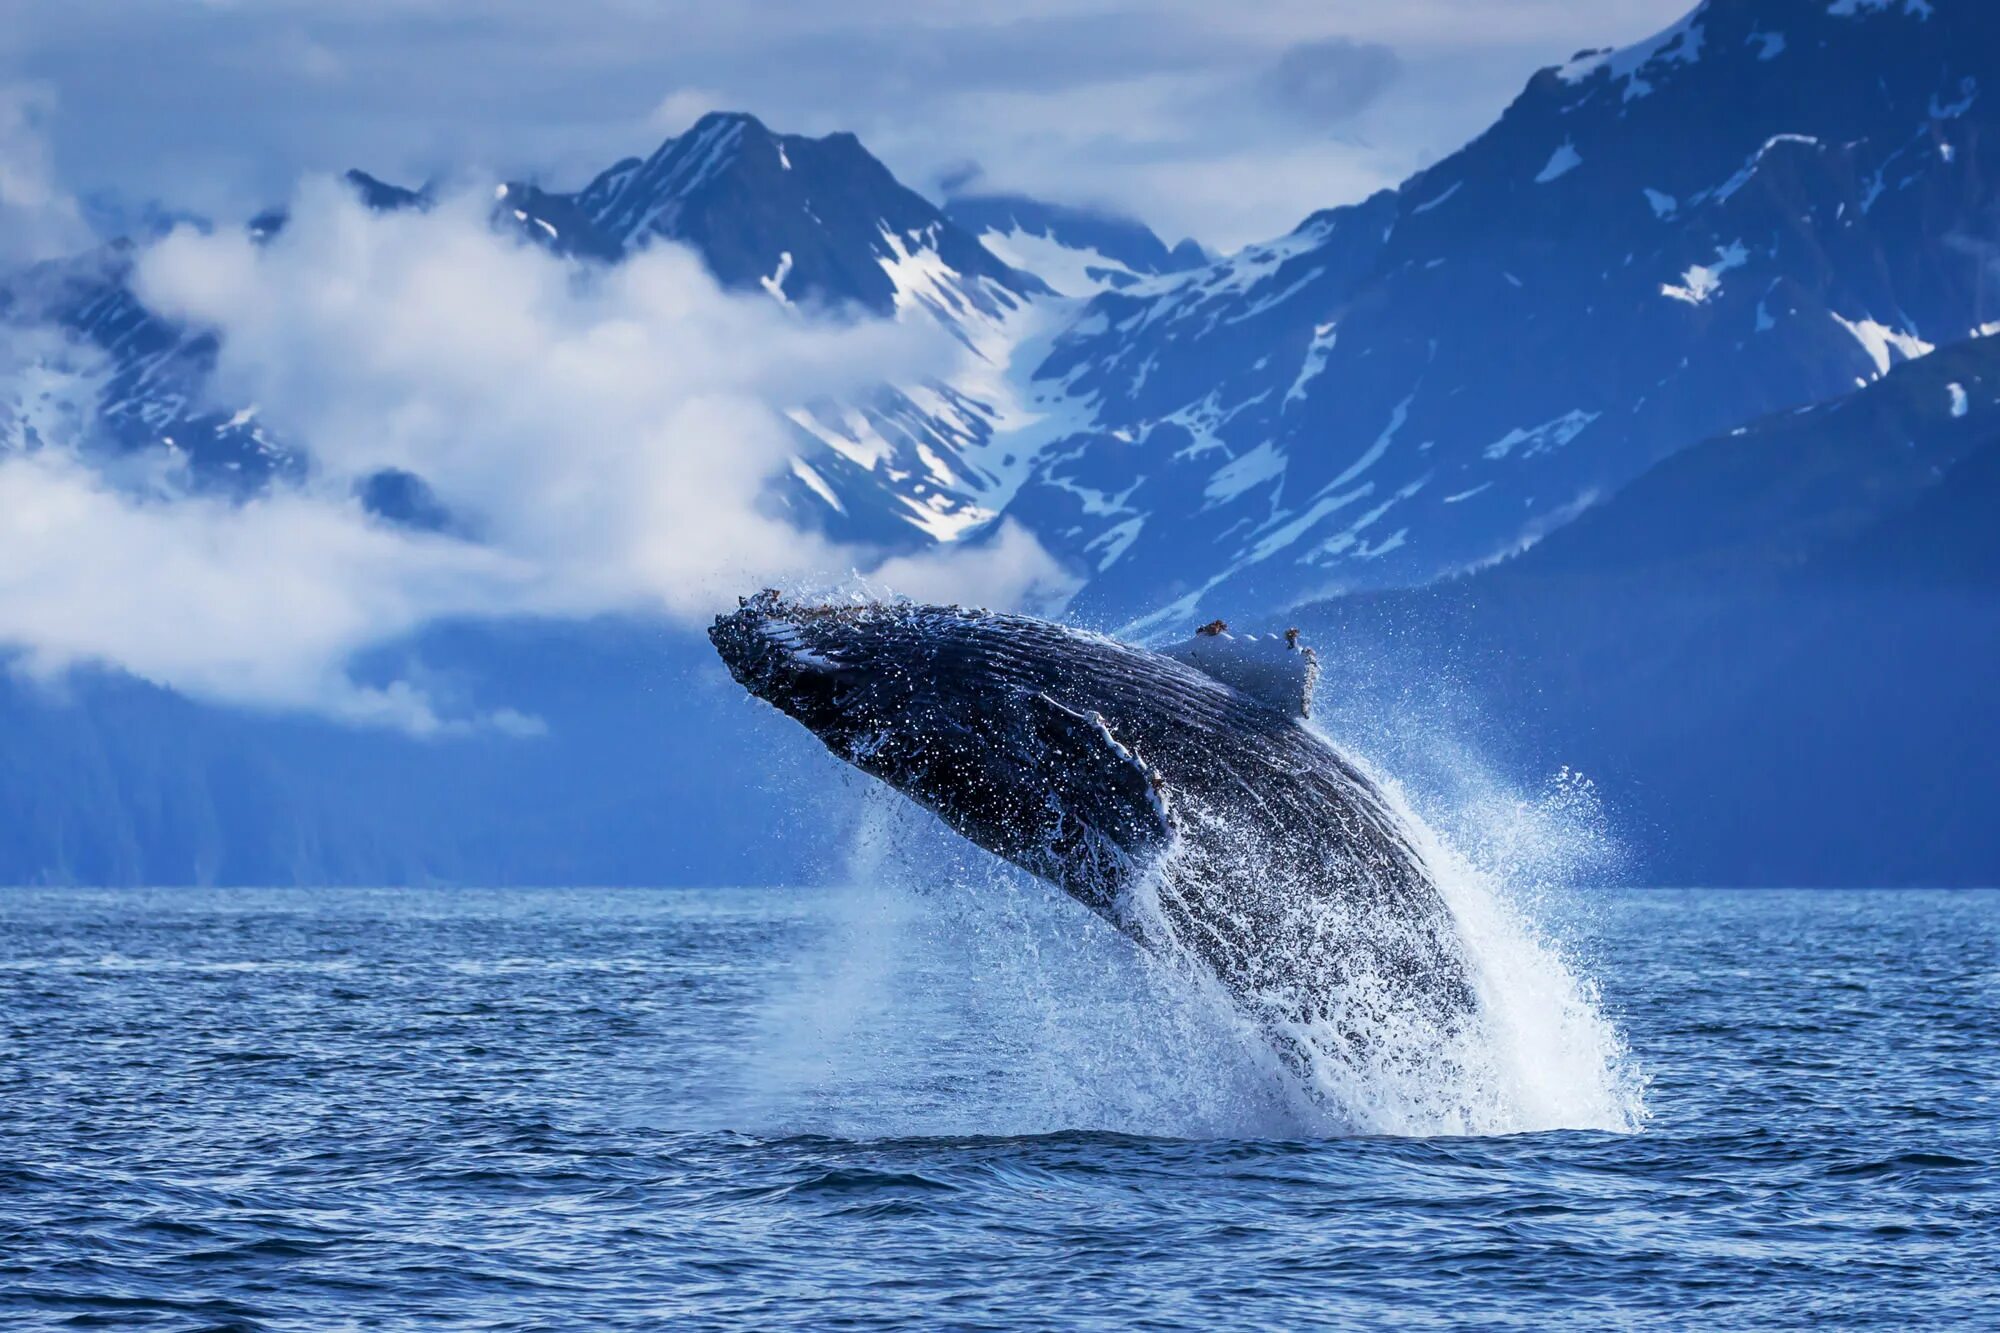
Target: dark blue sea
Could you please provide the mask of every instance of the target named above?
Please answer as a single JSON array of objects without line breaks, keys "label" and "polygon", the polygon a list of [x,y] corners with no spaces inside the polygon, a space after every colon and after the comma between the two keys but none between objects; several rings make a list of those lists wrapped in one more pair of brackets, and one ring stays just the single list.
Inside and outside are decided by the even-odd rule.
[{"label": "dark blue sea", "polygon": [[0,1326],[10,1329],[1290,1328],[1327,1327],[1994,1328],[2000,1296],[2000,896],[1990,892],[1578,891],[1534,906],[1542,953],[1516,967],[1514,1027],[1457,1088],[1389,1086],[1422,1073],[1376,1071],[1335,1108],[1300,1102],[1221,1014],[1082,913],[1011,881],[993,888],[597,891],[6,891],[0,894]]}]

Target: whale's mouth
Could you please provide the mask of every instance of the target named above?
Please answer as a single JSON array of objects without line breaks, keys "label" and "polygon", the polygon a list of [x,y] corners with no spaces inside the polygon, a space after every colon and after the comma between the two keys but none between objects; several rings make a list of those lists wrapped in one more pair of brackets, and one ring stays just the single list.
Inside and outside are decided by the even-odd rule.
[{"label": "whale's mouth", "polygon": [[749,693],[788,714],[831,743],[832,734],[857,724],[851,715],[870,676],[854,623],[862,617],[860,608],[791,601],[773,589],[740,599],[736,610],[716,617],[708,636],[735,680]]},{"label": "whale's mouth", "polygon": [[708,632],[711,641],[737,681],[760,697],[770,698],[767,690],[793,672],[824,672],[837,670],[839,664],[812,645],[800,622],[806,613],[825,610],[789,604],[777,590],[765,590],[752,597],[740,598],[737,611],[717,616]]}]

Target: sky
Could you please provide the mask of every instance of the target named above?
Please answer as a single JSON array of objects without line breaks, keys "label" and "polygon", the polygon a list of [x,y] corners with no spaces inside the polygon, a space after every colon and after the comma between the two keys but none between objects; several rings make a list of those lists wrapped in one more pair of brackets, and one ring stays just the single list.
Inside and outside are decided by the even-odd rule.
[{"label": "sky", "polygon": [[851,129],[909,185],[933,195],[949,180],[1132,212],[1173,240],[1188,234],[1219,250],[1286,232],[1307,214],[1393,184],[1477,134],[1536,70],[1585,47],[1626,44],[1667,26],[1692,0],[1157,0],[1016,0],[1012,3],[788,0],[564,0],[11,0],[0,34],[0,84],[37,116],[59,179],[93,211],[121,216],[149,199],[219,217],[243,217],[286,195],[301,174],[359,168],[411,184],[436,174],[486,173],[572,188],[620,157],[647,151],[707,109],[750,110],[778,130],[815,134]]}]

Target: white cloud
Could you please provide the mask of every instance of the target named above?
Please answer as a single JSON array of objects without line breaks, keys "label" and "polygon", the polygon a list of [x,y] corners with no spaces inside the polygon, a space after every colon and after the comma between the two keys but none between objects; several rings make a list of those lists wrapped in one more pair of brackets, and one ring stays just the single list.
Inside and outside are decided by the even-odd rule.
[{"label": "white cloud", "polygon": [[48,451],[0,460],[0,548],[8,553],[0,584],[0,640],[19,646],[16,667],[41,678],[57,677],[78,664],[108,664],[201,698],[263,707],[314,709],[342,719],[431,733],[446,725],[423,696],[405,682],[373,689],[353,683],[342,669],[354,651],[416,628],[433,614],[503,612],[533,571],[500,554],[462,543],[404,533],[365,521],[358,508],[285,492],[238,507],[216,499],[144,497],[117,488],[69,454]]},{"label": "white cloud", "polygon": [[868,575],[867,584],[924,602],[951,602],[979,607],[1006,608],[1021,603],[1025,591],[1036,595],[1064,588],[1069,581],[1030,532],[1008,518],[982,544],[963,550],[940,546],[915,555],[895,556],[881,563]]},{"label": "white cloud", "polygon": [[[802,399],[859,394],[887,375],[919,374],[956,350],[937,330],[888,323],[819,321],[762,297],[724,293],[688,251],[661,246],[611,270],[568,262],[494,232],[477,197],[452,198],[431,213],[372,214],[331,181],[311,182],[294,201],[290,226],[261,247],[235,232],[177,231],[140,257],[136,287],[154,309],[221,334],[216,390],[226,403],[257,403],[262,424],[310,453],[310,478],[243,505],[103,475],[81,450],[49,447],[0,459],[0,635],[30,671],[49,676],[81,663],[107,663],[196,696],[431,731],[453,725],[413,682],[367,688],[347,674],[353,656],[443,617],[662,613],[699,623],[738,592],[775,582],[832,580],[880,558],[801,533],[769,511],[766,483],[796,448],[781,409]],[[1026,534],[1008,532],[979,548],[883,566],[876,582],[932,595],[1011,604],[1058,571]],[[371,518],[354,498],[357,481],[385,467],[425,477],[467,536],[413,533]]]}]

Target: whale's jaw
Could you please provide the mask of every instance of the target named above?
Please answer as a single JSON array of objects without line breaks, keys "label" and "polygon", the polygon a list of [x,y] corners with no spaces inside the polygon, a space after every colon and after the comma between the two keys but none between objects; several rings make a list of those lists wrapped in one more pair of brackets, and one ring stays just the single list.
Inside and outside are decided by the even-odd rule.
[{"label": "whale's jaw", "polygon": [[[716,619],[709,635],[736,681],[806,727],[837,757],[898,789],[979,846],[1057,884],[1102,912],[1131,865],[1166,843],[1171,835],[1156,775],[1118,735],[1078,680],[1065,692],[1054,674],[1029,674],[1018,639],[1028,625],[1040,632],[1067,634],[1050,625],[960,608],[897,604],[823,605],[795,602],[766,591]],[[1042,654],[1043,667],[1060,667],[1059,654]],[[1094,650],[1104,641],[1076,640]]]},{"label": "whale's jaw", "polygon": [[795,611],[773,590],[740,599],[737,611],[718,616],[707,633],[734,679],[753,695],[779,708],[817,731],[816,721],[830,720],[836,710],[837,664],[811,647],[799,628]]}]

